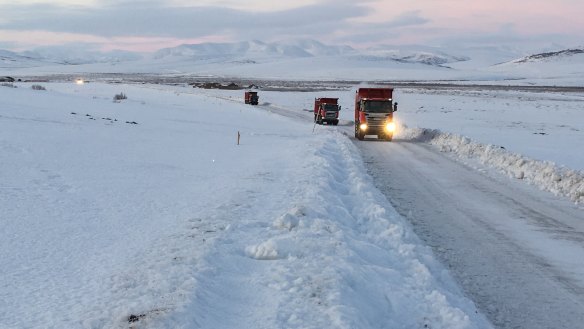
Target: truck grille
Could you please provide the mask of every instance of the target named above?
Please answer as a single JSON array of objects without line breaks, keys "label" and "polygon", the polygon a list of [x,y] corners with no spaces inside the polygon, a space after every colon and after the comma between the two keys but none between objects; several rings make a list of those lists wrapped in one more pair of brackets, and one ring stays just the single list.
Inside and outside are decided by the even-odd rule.
[{"label": "truck grille", "polygon": [[384,126],[387,120],[388,119],[384,116],[385,117],[367,117],[367,125],[371,127],[377,127]]}]

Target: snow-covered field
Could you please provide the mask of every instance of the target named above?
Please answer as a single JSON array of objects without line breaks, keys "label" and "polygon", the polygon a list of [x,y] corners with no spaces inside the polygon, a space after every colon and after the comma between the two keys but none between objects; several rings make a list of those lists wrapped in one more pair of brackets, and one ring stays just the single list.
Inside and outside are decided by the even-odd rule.
[{"label": "snow-covered field", "polygon": [[[449,275],[376,188],[364,168],[359,152],[347,136],[330,128],[313,131],[313,125],[218,97],[196,89],[153,85],[60,84],[45,83],[46,91],[30,89],[30,84],[17,84],[18,88],[0,87],[0,224],[0,328],[237,328],[486,328],[491,327],[462,294]],[[284,105],[290,96],[262,93],[262,100]],[[129,98],[114,104],[113,95],[124,92]],[[309,102],[312,94],[293,94]],[[238,131],[242,142],[237,145]]]}]

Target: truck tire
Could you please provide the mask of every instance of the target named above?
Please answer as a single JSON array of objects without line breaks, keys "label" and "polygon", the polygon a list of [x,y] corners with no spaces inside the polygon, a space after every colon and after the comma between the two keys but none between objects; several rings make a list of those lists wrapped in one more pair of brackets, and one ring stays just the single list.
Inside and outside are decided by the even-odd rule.
[{"label": "truck tire", "polygon": [[356,122],[355,125],[355,138],[362,141],[363,140],[364,140],[365,135],[359,128],[360,123],[358,122]]},{"label": "truck tire", "polygon": [[322,125],[323,123],[322,117],[319,115],[317,117],[317,124]]},{"label": "truck tire", "polygon": [[339,121],[338,120],[335,120],[331,123],[336,126],[336,124],[337,126]]}]

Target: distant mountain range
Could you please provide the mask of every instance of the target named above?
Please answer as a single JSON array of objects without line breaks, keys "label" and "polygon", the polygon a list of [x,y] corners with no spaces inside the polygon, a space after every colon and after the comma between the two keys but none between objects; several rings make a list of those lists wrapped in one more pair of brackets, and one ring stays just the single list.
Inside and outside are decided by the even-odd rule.
[{"label": "distant mountain range", "polygon": [[440,66],[471,59],[467,56],[447,53],[443,49],[427,47],[404,47],[381,46],[362,50],[358,50],[346,45],[327,45],[315,40],[298,40],[285,43],[281,42],[269,43],[256,40],[232,43],[214,43],[186,44],[171,48],[166,48],[159,50],[153,54],[143,54],[119,51],[107,52],[92,51],[77,47],[46,47],[18,53],[0,50],[0,67],[18,67],[37,66],[45,64],[70,65],[76,65],[100,63],[118,63],[136,61],[143,59],[156,61],[165,60],[176,60],[201,61],[208,60],[245,63],[252,64],[258,62],[274,61],[285,59],[338,56],[367,61],[393,61],[405,63],[416,63],[436,66]]},{"label": "distant mountain range", "polygon": [[153,59],[162,59],[170,56],[179,57],[189,57],[194,59],[214,57],[247,57],[251,59],[256,58],[279,58],[284,57],[293,58],[297,58],[319,56],[335,56],[349,54],[357,51],[349,46],[333,46],[325,45],[317,41],[309,40],[298,41],[290,44],[278,43],[266,43],[256,40],[235,43],[215,43],[187,44],[172,48],[161,49],[154,54]]},{"label": "distant mountain range", "polygon": [[546,61],[559,60],[579,55],[581,56],[584,55],[584,49],[567,49],[559,51],[552,52],[548,52],[531,55],[512,61],[514,63],[524,63],[533,62]]},{"label": "distant mountain range", "polygon": [[289,43],[267,43],[255,40],[235,43],[206,43],[180,46],[172,48],[161,49],[153,55],[153,59],[159,60],[171,57],[195,60],[218,59],[237,61],[251,63],[258,61],[281,59],[334,56],[341,56],[368,61],[394,61],[408,63],[416,63],[439,66],[450,63],[468,60],[466,56],[451,55],[439,50],[432,51],[428,46],[423,50],[403,50],[397,47],[383,46],[361,50],[357,50],[349,46],[326,45],[314,40],[302,40]]},{"label": "distant mountain range", "polygon": [[193,74],[208,76],[228,76],[274,78],[345,79],[392,79],[481,80],[513,80],[567,77],[576,84],[584,73],[579,69],[584,63],[584,47],[530,54],[504,46],[466,47],[396,46],[386,45],[360,49],[344,45],[329,45],[313,40],[301,40],[282,42],[265,42],[254,40],[245,42],[186,44],[175,47],[161,49],[153,53],[143,54],[121,51],[100,52],[88,49],[82,45],[40,48],[23,52],[0,50],[0,70],[20,72],[24,74],[37,74],[41,69],[45,72],[144,73]]},{"label": "distant mountain range", "polygon": [[33,67],[46,65],[53,64],[48,61],[36,59],[22,54],[5,50],[0,50],[0,68],[10,68]]},{"label": "distant mountain range", "polygon": [[23,67],[33,67],[49,65],[78,65],[100,63],[114,63],[139,60],[144,57],[137,53],[120,51],[104,52],[94,51],[76,48],[66,47],[46,47],[37,49],[30,51],[24,51],[19,53],[5,50],[0,50],[0,67],[14,68]]}]

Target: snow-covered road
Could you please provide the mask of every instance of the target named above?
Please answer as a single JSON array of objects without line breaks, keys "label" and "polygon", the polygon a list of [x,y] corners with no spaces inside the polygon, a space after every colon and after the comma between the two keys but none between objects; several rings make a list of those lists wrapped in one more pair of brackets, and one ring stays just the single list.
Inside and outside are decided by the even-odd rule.
[{"label": "snow-covered road", "polygon": [[500,328],[578,328],[584,323],[584,224],[582,211],[569,202],[487,171],[480,172],[445,156],[426,144],[398,141],[394,143],[372,142],[358,143],[371,174],[377,186],[391,201],[398,211],[412,223],[417,234],[432,248],[443,264],[449,268],[461,286],[493,324]]},{"label": "snow-covered road", "polygon": [[[362,153],[365,163],[377,186],[387,197],[400,214],[411,222],[416,232],[432,249],[444,265],[450,269],[459,284],[495,326],[502,328],[576,328],[584,324],[584,215],[581,206],[503,175],[468,159],[466,164],[456,160],[432,145],[406,138],[389,143],[372,140],[364,142],[353,140]],[[270,105],[264,108],[298,119],[300,114]],[[351,137],[353,127],[337,127]],[[337,128],[317,126],[317,131]],[[310,113],[304,113],[309,120]]]}]

